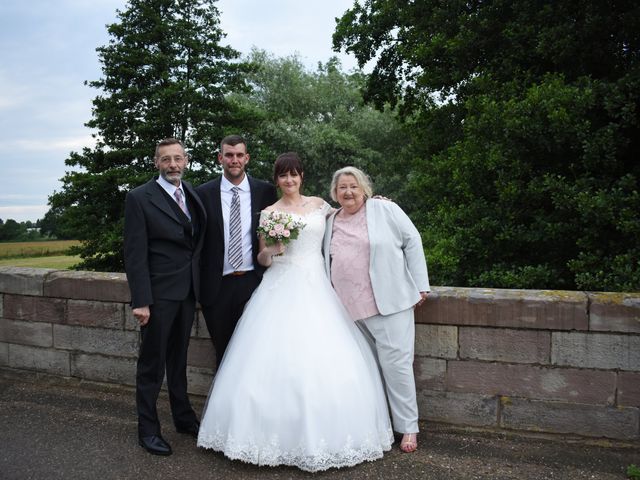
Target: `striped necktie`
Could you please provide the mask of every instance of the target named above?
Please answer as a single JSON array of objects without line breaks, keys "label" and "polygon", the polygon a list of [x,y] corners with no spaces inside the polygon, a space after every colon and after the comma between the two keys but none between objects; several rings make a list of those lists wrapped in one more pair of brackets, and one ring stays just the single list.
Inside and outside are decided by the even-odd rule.
[{"label": "striped necktie", "polygon": [[229,234],[229,240],[228,257],[230,265],[237,270],[242,264],[243,257],[241,235],[240,196],[239,198],[238,187],[232,187],[232,199],[230,207]]},{"label": "striped necktie", "polygon": [[184,196],[182,191],[180,188],[176,188],[174,195],[178,204],[181,209],[190,220],[190,216],[185,203],[184,200]]}]

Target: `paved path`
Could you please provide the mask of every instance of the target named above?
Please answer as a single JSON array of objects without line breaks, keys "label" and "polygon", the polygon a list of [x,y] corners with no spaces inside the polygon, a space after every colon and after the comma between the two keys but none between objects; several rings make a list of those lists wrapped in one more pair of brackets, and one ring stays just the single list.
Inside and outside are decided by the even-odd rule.
[{"label": "paved path", "polygon": [[[175,453],[169,457],[153,457],[137,445],[133,389],[93,384],[0,368],[0,480],[29,479],[95,479],[99,480],[148,479],[194,480],[217,479],[405,479],[454,480],[488,479],[495,480],[590,479],[601,480],[626,479],[625,471],[630,462],[640,466],[640,444],[572,441],[567,439],[528,438],[520,436],[458,430],[443,426],[423,425],[419,451],[411,455],[401,453],[396,446],[380,460],[351,468],[312,474],[288,467],[258,467],[227,459],[221,454],[196,448],[194,438],[176,433],[171,427],[166,395],[159,402],[165,437],[171,444]],[[196,396],[194,403],[197,410],[201,410],[204,399]]]}]

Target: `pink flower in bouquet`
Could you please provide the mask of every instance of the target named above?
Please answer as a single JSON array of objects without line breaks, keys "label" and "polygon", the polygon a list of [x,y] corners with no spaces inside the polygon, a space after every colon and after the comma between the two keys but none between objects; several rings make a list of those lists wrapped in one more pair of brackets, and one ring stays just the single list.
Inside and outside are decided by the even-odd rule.
[{"label": "pink flower in bouquet", "polygon": [[261,217],[259,222],[258,233],[265,241],[269,246],[279,242],[286,244],[290,241],[297,238],[301,230],[305,227],[305,223],[298,217],[286,212],[271,211],[267,212],[262,212]]}]

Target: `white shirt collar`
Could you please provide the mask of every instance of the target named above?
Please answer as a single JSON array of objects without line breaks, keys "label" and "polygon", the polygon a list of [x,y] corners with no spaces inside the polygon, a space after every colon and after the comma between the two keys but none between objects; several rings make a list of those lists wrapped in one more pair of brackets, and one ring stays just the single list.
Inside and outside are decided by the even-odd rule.
[{"label": "white shirt collar", "polygon": [[181,188],[184,195],[184,187],[183,189],[182,184],[180,181],[180,185],[176,186],[170,182],[169,182],[164,178],[160,175],[159,174],[157,181],[157,182],[167,193],[173,197],[175,193],[175,191],[179,188]]},{"label": "white shirt collar", "polygon": [[238,187],[242,191],[250,191],[250,186],[248,180],[248,176],[245,174],[243,179],[240,184],[236,185],[232,183],[223,175],[221,178],[221,191],[228,192],[234,187]]}]

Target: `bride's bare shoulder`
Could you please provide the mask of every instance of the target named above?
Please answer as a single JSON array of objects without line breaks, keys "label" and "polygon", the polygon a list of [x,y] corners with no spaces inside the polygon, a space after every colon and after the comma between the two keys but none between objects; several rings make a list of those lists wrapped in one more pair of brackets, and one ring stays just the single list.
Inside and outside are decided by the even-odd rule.
[{"label": "bride's bare shoulder", "polygon": [[325,201],[321,198],[320,197],[310,196],[312,197],[307,197],[310,204],[314,209],[319,208],[324,205]]}]

